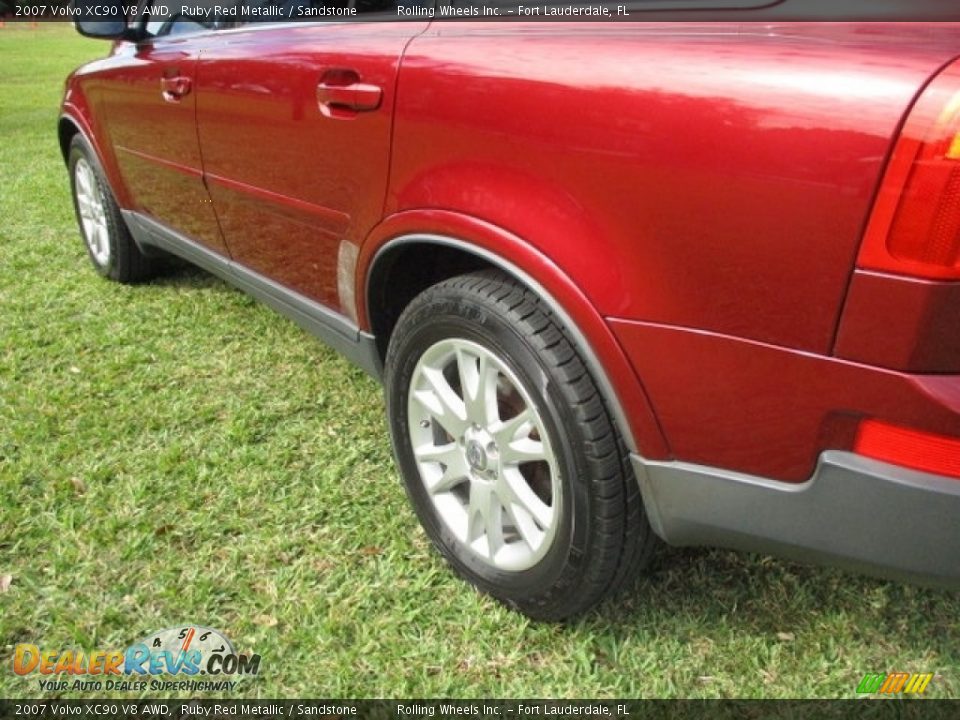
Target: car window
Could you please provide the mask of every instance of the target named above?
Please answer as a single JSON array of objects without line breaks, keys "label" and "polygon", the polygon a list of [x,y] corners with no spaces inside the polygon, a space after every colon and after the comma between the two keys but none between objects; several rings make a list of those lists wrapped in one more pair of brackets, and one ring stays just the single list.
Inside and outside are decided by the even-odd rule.
[{"label": "car window", "polygon": [[144,30],[149,37],[165,37],[181,36],[228,27],[228,9],[234,7],[229,0],[191,0],[190,4],[167,3],[163,5],[146,5],[145,10]]}]

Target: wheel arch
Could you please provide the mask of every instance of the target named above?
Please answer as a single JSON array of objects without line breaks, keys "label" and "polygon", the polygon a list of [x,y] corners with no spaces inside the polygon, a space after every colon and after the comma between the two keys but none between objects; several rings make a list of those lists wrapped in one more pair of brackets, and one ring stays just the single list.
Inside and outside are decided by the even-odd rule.
[{"label": "wheel arch", "polygon": [[122,180],[113,149],[108,143],[101,143],[88,115],[85,100],[75,97],[69,102],[65,102],[58,120],[57,131],[59,144],[65,164],[69,161],[70,144],[75,136],[79,135],[92,147],[103,170],[112,192],[120,207],[125,209],[130,207],[130,199],[125,184]]},{"label": "wheel arch", "polygon": [[63,115],[59,118],[58,125],[58,138],[62,157],[65,163],[68,162],[69,156],[70,145],[74,136],[78,134],[83,134],[79,125],[74,119],[67,115]]},{"label": "wheel arch", "polygon": [[586,297],[559,267],[527,243],[506,231],[484,222],[448,211],[431,210],[399,213],[378,226],[361,248],[356,268],[357,314],[361,327],[368,329],[376,336],[381,358],[385,355],[391,332],[404,307],[420,292],[436,283],[465,272],[493,268],[507,273],[537,294],[560,320],[579,349],[602,392],[619,430],[630,451],[648,458],[669,459],[669,448],[641,382],[606,323]]}]

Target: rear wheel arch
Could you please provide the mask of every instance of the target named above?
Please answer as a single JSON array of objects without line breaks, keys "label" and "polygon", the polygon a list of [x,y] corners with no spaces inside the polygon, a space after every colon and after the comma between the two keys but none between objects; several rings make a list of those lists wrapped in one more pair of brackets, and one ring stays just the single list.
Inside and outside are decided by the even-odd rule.
[{"label": "rear wheel arch", "polygon": [[466,272],[487,269],[497,269],[497,265],[467,249],[437,243],[427,239],[415,240],[411,238],[409,242],[391,242],[378,253],[370,268],[366,284],[366,307],[371,330],[376,339],[381,359],[385,359],[390,337],[403,310],[418,295],[432,286]]},{"label": "rear wheel arch", "polygon": [[[363,300],[362,313],[376,338],[381,358],[385,358],[391,335],[399,317],[409,303],[429,287],[467,272],[490,269],[503,271],[538,295],[558,318],[576,343],[619,431],[629,450],[650,459],[668,459],[669,450],[646,394],[628,361],[611,334],[605,355],[609,358],[612,352],[619,356],[619,381],[615,381],[584,329],[573,318],[573,314],[532,274],[510,260],[482,245],[446,235],[413,233],[394,237],[383,243],[373,252],[364,246],[358,271]],[[634,396],[624,401],[617,389],[624,389],[625,382],[635,383]],[[578,308],[579,314],[592,313],[601,324],[602,318],[585,300]],[[624,381],[624,372],[630,377]]]}]

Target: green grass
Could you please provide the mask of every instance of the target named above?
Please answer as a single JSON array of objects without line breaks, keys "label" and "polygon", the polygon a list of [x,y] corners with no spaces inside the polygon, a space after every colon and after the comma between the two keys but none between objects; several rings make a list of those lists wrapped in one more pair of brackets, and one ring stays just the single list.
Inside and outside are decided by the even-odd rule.
[{"label": "green grass", "polygon": [[570,626],[536,625],[471,590],[451,574],[432,551],[407,504],[390,453],[379,386],[285,320],[200,271],[183,270],[140,288],[119,286],[99,279],[89,267],[75,226],[54,128],[63,78],[72,67],[107,50],[108,45],[81,39],[66,26],[0,29],[0,572],[13,578],[0,600],[0,697],[39,696],[37,680],[14,677],[8,662],[15,644],[26,641],[47,647],[122,648],[153,630],[192,621],[224,630],[241,650],[262,654],[262,676],[241,684],[240,696],[851,697],[864,672],[936,671],[929,696],[960,696],[960,603],[955,595],[767,558],[710,550],[662,550],[635,593]]}]

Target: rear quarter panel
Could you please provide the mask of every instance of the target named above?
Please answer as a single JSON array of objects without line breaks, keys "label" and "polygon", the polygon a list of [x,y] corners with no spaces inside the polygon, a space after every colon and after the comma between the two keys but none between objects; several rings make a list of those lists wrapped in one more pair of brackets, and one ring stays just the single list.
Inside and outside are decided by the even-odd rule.
[{"label": "rear quarter panel", "polygon": [[386,213],[433,207],[460,212],[506,229],[538,248],[568,274],[604,316],[691,328],[819,353],[829,353],[862,231],[884,161],[903,114],[926,81],[959,51],[953,27],[898,24],[566,23],[437,23],[410,45],[400,74],[392,178]]}]

